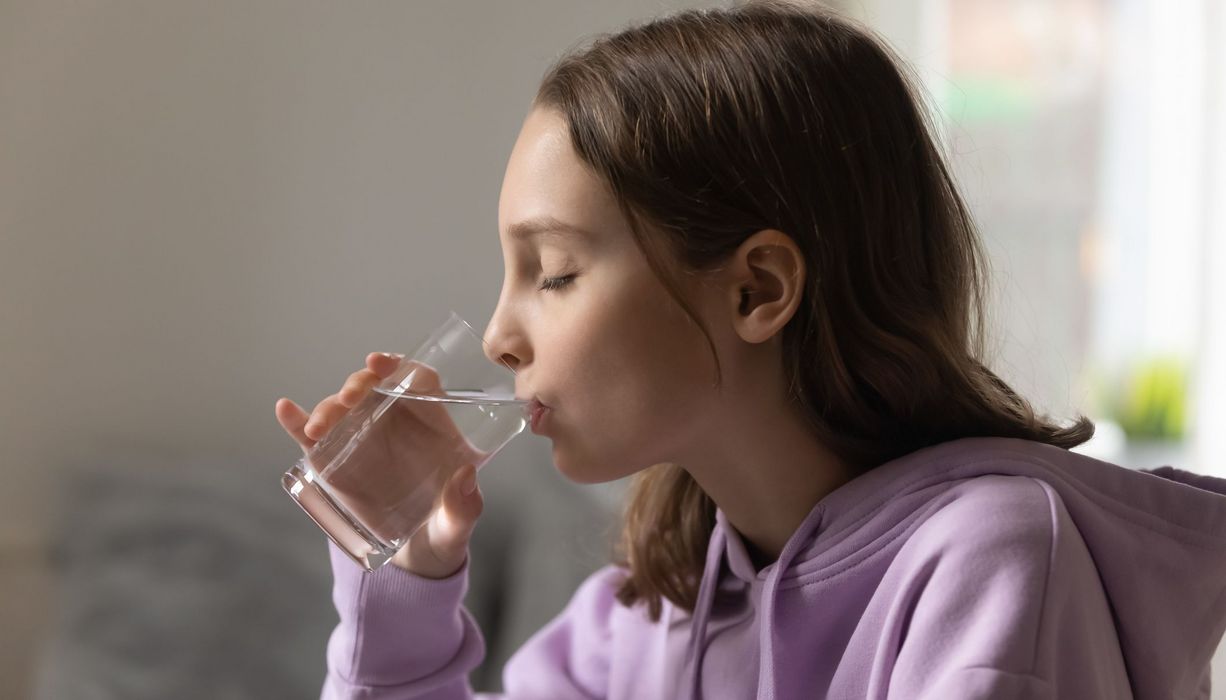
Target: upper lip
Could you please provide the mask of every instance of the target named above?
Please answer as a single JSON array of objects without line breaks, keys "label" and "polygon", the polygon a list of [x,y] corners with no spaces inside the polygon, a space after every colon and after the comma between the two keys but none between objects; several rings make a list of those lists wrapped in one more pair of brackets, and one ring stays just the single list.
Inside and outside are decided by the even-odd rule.
[{"label": "upper lip", "polygon": [[534,409],[539,408],[549,408],[549,406],[545,404],[536,396],[522,396],[516,398],[520,400],[524,400],[529,402],[530,408]]}]

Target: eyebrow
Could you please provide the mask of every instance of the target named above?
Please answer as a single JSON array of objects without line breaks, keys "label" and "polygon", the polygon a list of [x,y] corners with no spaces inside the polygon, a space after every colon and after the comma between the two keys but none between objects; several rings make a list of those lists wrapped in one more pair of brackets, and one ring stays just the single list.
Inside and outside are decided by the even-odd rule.
[{"label": "eyebrow", "polygon": [[594,238],[594,234],[582,228],[548,216],[544,216],[524,220],[508,226],[508,235],[512,240],[523,241],[536,237],[543,236],[561,237],[566,236],[576,236],[588,238]]}]

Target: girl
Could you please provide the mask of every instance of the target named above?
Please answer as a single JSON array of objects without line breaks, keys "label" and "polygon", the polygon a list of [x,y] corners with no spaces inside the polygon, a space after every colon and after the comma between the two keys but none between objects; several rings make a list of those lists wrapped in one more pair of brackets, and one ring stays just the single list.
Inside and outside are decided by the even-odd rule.
[{"label": "girl", "polygon": [[[902,63],[866,31],[828,13],[785,4],[751,3],[728,9],[680,12],[600,39],[555,64],[543,81],[509,159],[499,203],[499,233],[506,278],[486,335],[490,358],[516,369],[519,395],[541,406],[532,429],[552,439],[555,467],[575,482],[603,482],[634,474],[617,561],[591,575],[558,616],[522,647],[503,671],[507,698],[1183,698],[1208,698],[1208,663],[1226,624],[1226,482],[1165,467],[1152,473],[1127,470],[1068,451],[1094,432],[1086,418],[1062,427],[1037,414],[981,361],[982,255],[971,218],[941,157]],[[475,471],[466,466],[447,483],[442,507],[390,564],[368,575],[330,543],[339,623],[328,644],[324,698],[468,698],[467,674],[483,657],[482,635],[460,603],[467,587],[467,542],[483,507]],[[275,407],[283,427],[307,449],[399,361],[376,353],[309,414],[284,398]]]}]

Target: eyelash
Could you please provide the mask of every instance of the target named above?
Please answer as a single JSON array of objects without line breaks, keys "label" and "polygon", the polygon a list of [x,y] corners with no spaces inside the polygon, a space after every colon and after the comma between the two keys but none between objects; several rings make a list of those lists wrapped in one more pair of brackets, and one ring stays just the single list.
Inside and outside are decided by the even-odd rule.
[{"label": "eyelash", "polygon": [[575,274],[570,274],[558,277],[545,278],[540,285],[539,289],[543,291],[553,291],[564,287],[570,284],[576,276]]}]

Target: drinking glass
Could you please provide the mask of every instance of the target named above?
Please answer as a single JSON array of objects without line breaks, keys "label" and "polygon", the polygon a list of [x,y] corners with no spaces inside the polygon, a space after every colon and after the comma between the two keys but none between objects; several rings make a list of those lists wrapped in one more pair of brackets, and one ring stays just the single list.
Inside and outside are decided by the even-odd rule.
[{"label": "drinking glass", "polygon": [[443,487],[459,467],[472,463],[479,471],[499,450],[524,430],[530,419],[528,401],[514,399],[515,375],[508,365],[488,360],[481,335],[454,312],[422,344],[339,421],[282,476],[282,486],[289,495],[341,549],[368,572],[385,564],[440,506]]}]

